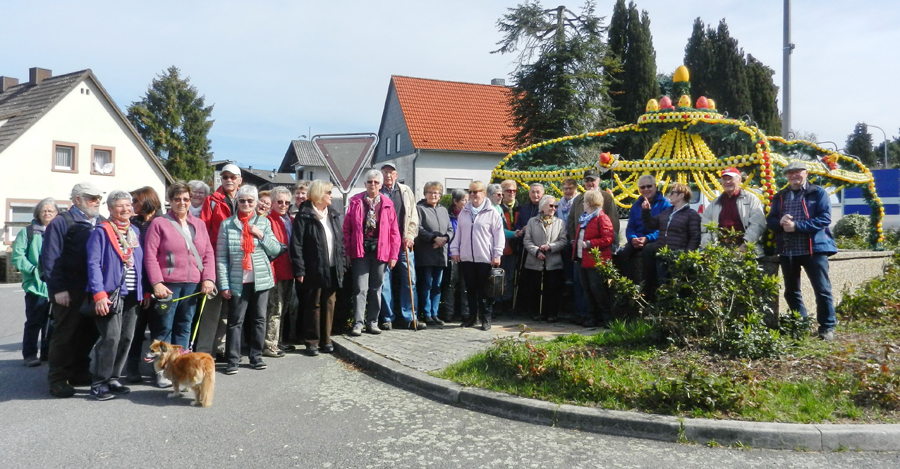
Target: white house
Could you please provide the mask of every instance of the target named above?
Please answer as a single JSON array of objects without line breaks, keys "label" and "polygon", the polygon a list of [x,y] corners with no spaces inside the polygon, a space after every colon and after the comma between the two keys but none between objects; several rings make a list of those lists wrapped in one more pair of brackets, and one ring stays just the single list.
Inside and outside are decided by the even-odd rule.
[{"label": "white house", "polygon": [[378,133],[379,141],[372,165],[377,168],[386,162],[394,163],[398,170],[400,180],[414,189],[417,197],[423,197],[424,183],[436,180],[443,185],[446,193],[453,189],[468,189],[469,183],[477,179],[489,184],[492,170],[511,149],[505,139],[515,132],[510,113],[508,88],[499,79],[488,85],[396,76],[392,76]]},{"label": "white house", "polygon": [[[44,198],[53,197],[61,207],[68,206],[71,188],[78,182],[90,181],[106,192],[118,189],[129,191],[149,185],[164,199],[166,186],[172,179],[105,90],[90,69],[53,77],[50,69],[30,68],[28,81],[20,84],[18,79],[0,76],[0,160],[5,176],[0,189],[0,203],[6,208],[0,217],[4,229],[2,236],[6,245],[11,244],[19,230],[30,222],[34,205]],[[100,206],[105,215],[105,203]]]}]

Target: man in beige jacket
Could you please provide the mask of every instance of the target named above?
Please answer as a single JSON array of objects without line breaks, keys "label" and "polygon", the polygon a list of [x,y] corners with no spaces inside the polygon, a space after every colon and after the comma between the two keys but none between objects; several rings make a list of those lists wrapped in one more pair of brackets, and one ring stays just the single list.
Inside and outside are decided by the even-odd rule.
[{"label": "man in beige jacket", "polygon": [[[766,221],[764,212],[759,198],[745,189],[741,189],[742,175],[736,168],[727,168],[721,172],[721,183],[724,189],[722,194],[704,208],[701,218],[701,247],[715,240],[745,250],[748,242],[755,242],[755,251],[758,256],[762,256],[763,239],[766,229]],[[724,237],[719,239],[718,233],[709,231],[705,226],[713,221],[720,228],[735,230],[735,236]]]}]

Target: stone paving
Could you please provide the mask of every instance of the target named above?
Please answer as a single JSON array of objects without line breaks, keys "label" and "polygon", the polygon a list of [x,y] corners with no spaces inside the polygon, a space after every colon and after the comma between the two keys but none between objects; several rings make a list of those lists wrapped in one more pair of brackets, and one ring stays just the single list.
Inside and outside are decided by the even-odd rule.
[{"label": "stone paving", "polygon": [[492,323],[492,329],[486,332],[476,328],[461,328],[458,323],[448,323],[441,327],[432,327],[419,331],[395,329],[378,335],[364,334],[359,337],[344,336],[344,338],[373,352],[412,368],[426,372],[440,370],[473,354],[491,346],[497,338],[503,337],[518,336],[523,327],[529,327],[531,336],[550,338],[572,333],[591,334],[599,332],[600,328],[586,328],[565,322],[549,323],[525,323],[517,318],[502,317]]}]

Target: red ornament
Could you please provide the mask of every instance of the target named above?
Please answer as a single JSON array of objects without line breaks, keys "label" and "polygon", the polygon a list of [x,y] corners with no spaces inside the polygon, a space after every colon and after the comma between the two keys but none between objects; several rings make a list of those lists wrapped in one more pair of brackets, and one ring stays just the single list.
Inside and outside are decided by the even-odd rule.
[{"label": "red ornament", "polygon": [[671,100],[668,96],[663,96],[660,101],[659,104],[660,109],[674,109],[674,107]]},{"label": "red ornament", "polygon": [[605,165],[609,164],[612,159],[611,155],[607,152],[600,153],[599,160],[601,164],[601,165]]}]

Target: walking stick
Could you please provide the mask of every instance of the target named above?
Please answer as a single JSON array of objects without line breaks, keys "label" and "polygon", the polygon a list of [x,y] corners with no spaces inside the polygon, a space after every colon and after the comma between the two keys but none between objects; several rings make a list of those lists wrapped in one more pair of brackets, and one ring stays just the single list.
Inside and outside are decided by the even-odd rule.
[{"label": "walking stick", "polygon": [[408,283],[411,299],[411,304],[413,319],[413,328],[416,332],[418,330],[417,323],[417,316],[415,308],[415,301],[413,289],[411,281],[411,270],[409,260],[409,248],[404,245],[407,261]]}]

